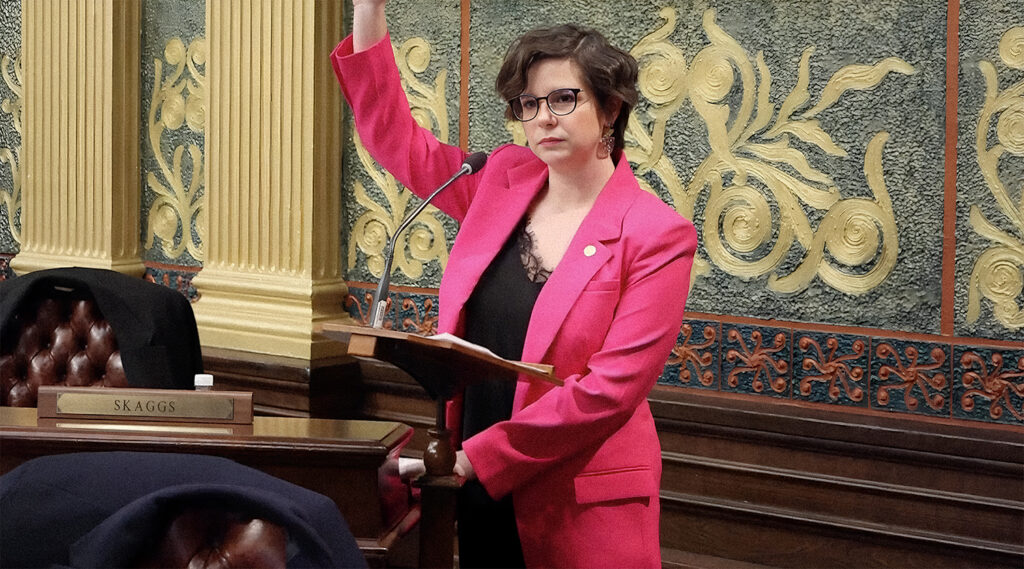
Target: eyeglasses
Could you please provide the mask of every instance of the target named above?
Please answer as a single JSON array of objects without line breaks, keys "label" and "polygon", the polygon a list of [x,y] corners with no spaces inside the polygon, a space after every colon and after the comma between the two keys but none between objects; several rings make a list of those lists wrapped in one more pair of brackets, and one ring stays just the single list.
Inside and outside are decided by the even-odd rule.
[{"label": "eyeglasses", "polygon": [[577,95],[583,90],[576,88],[564,88],[554,90],[544,97],[539,97],[523,94],[508,101],[514,116],[520,121],[525,122],[534,119],[538,114],[541,100],[545,101],[551,113],[558,116],[568,115],[574,111],[577,105]]}]

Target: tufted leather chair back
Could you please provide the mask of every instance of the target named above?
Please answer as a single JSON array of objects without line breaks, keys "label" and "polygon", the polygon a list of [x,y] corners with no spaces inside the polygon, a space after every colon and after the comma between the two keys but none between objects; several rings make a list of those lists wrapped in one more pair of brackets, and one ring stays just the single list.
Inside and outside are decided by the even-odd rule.
[{"label": "tufted leather chair back", "polygon": [[288,529],[264,519],[242,516],[231,512],[213,508],[190,508],[178,515],[170,524],[167,531],[149,554],[134,565],[141,568],[238,569],[246,568],[283,569],[287,566],[288,540]]},{"label": "tufted leather chair back", "polygon": [[197,327],[190,302],[180,292],[143,279],[105,269],[64,267],[37,271],[0,282],[0,406],[36,406],[38,388],[42,385],[117,387],[128,386],[167,389],[192,389],[194,375],[203,371],[202,356]]},{"label": "tufted leather chair back", "polygon": [[23,301],[14,314],[15,342],[0,347],[0,405],[28,407],[35,406],[39,387],[45,385],[124,387],[128,385],[115,335],[109,322],[105,319],[88,291],[59,287],[47,287],[46,294],[36,292]]}]

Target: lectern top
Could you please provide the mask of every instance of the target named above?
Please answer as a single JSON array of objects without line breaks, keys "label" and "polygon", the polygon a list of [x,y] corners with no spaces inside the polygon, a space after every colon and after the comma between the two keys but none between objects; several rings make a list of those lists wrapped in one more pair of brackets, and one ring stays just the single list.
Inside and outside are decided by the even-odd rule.
[{"label": "lectern top", "polygon": [[347,343],[349,355],[373,358],[390,363],[406,372],[420,383],[432,398],[450,399],[462,386],[492,378],[514,381],[522,375],[534,380],[550,382],[560,386],[563,382],[554,375],[553,365],[528,363],[504,359],[481,347],[451,336],[438,336],[430,337],[398,331],[358,326],[336,322],[325,322],[317,325],[317,331],[330,338]]}]

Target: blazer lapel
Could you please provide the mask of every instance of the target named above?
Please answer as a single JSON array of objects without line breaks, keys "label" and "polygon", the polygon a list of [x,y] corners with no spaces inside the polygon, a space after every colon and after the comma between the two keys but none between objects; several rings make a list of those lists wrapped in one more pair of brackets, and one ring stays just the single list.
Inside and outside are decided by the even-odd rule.
[{"label": "blazer lapel", "polygon": [[478,196],[471,214],[465,219],[454,244],[448,265],[442,278],[441,295],[439,299],[439,331],[461,333],[463,327],[461,323],[462,310],[486,269],[490,265],[517,225],[533,200],[546,183],[548,173],[546,164],[535,158],[508,170],[504,186],[495,184],[495,190]]},{"label": "blazer lapel", "polygon": [[523,362],[541,362],[570,310],[586,286],[602,266],[613,256],[607,244],[621,237],[623,215],[629,204],[635,197],[634,189],[639,189],[627,161],[623,157],[612,176],[574,236],[563,258],[545,284],[534,307],[523,351]]}]

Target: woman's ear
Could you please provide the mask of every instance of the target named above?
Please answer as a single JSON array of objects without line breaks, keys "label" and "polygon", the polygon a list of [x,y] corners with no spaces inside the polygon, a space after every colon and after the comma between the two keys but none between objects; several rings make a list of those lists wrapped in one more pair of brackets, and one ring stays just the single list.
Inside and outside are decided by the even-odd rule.
[{"label": "woman's ear", "polygon": [[617,98],[611,98],[609,101],[604,111],[603,123],[613,125],[617,122],[619,114],[622,108],[622,100]]}]

